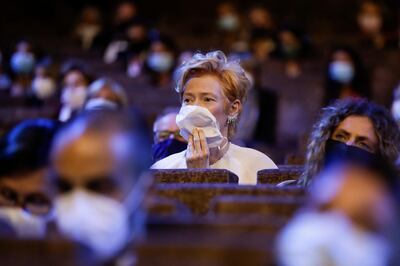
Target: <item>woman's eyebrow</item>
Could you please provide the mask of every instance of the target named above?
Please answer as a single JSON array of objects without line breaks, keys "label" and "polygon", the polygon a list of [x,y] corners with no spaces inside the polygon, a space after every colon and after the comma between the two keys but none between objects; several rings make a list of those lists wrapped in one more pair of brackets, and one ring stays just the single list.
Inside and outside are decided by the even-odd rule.
[{"label": "woman's eyebrow", "polygon": [[343,129],[338,129],[337,132],[336,131],[333,135],[340,133],[346,135],[346,136],[351,135],[349,132]]}]

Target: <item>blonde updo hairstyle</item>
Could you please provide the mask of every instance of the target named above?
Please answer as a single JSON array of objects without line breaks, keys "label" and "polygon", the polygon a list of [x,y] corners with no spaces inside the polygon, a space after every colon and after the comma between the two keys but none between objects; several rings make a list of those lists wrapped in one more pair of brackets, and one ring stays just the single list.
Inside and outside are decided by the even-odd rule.
[{"label": "blonde updo hairstyle", "polygon": [[[205,54],[197,53],[193,55],[191,59],[183,63],[175,72],[174,77],[176,84],[176,91],[180,94],[181,100],[184,92],[186,83],[192,78],[207,75],[212,75],[218,78],[222,86],[223,92],[231,104],[238,99],[243,106],[246,99],[247,93],[251,85],[249,80],[246,75],[245,71],[240,64],[238,60],[228,60],[224,53],[221,51],[213,51]],[[240,107],[237,117],[231,121],[227,121],[228,125],[228,139],[230,139],[234,136],[238,122],[239,122],[241,111]]]}]

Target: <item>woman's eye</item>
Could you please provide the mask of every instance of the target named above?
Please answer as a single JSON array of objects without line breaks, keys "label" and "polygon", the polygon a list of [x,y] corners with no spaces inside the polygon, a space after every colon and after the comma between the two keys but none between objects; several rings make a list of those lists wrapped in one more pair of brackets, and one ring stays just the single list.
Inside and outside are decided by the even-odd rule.
[{"label": "woman's eye", "polygon": [[206,102],[210,102],[215,100],[212,98],[208,98],[208,97],[204,99],[205,101]]},{"label": "woman's eye", "polygon": [[371,147],[366,143],[362,143],[358,144],[361,145],[359,146],[366,150],[368,151],[372,151]]},{"label": "woman's eye", "polygon": [[183,103],[189,103],[190,101],[190,99],[186,98],[184,98],[183,101]]},{"label": "woman's eye", "polygon": [[338,134],[334,136],[334,139],[341,141],[339,140],[345,140],[345,136],[341,134]]}]

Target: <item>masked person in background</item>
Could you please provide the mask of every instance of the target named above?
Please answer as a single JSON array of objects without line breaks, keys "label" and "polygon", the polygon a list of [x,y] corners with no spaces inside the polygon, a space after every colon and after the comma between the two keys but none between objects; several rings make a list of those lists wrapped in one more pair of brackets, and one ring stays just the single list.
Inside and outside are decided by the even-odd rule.
[{"label": "masked person in background", "polygon": [[17,97],[26,96],[26,95],[30,88],[32,75],[35,65],[36,61],[35,56],[32,51],[32,48],[30,43],[26,41],[20,41],[16,46],[16,50],[11,57],[10,61],[10,65],[15,77],[14,76],[14,81],[10,92],[11,96]]},{"label": "masked person in background", "polygon": [[273,161],[266,155],[255,150],[238,146],[230,142],[235,132],[250,83],[243,69],[237,61],[229,61],[221,51],[216,51],[205,54],[195,54],[191,59],[180,66],[175,74],[177,91],[180,95],[182,105],[176,121],[182,135],[188,142],[187,150],[174,154],[155,163],[151,168],[158,169],[191,168],[208,168],[227,169],[238,175],[240,184],[257,184],[257,171],[262,169],[277,168]]},{"label": "masked person in background", "polygon": [[128,100],[125,91],[123,87],[113,80],[108,78],[100,78],[95,81],[88,86],[88,91],[86,101],[84,105],[84,111],[97,110],[122,110],[128,107]]},{"label": "masked person in background", "polygon": [[99,111],[82,114],[64,127],[56,136],[51,155],[52,174],[57,185],[59,193],[55,201],[56,221],[59,232],[66,237],[81,243],[89,247],[99,259],[106,260],[116,255],[138,234],[137,227],[139,223],[138,207],[145,192],[145,188],[140,183],[140,176],[149,166],[149,141],[144,139],[141,128],[137,128],[137,123],[128,116],[114,111]]},{"label": "masked person in background", "polygon": [[357,53],[350,48],[346,47],[337,47],[332,50],[329,57],[329,62],[327,66],[325,78],[325,103],[328,104],[337,99],[342,99],[348,97],[359,98],[361,97],[366,98],[370,98],[371,94],[367,71],[366,71],[365,67]]},{"label": "masked person in background", "polygon": [[400,133],[399,128],[388,110],[380,106],[365,100],[355,99],[349,99],[345,100],[339,100],[324,109],[319,119],[315,124],[311,134],[306,154],[306,158],[305,169],[299,181],[300,185],[307,186],[312,183],[313,177],[321,170],[326,158],[326,154],[333,149],[340,149],[345,150],[352,146],[368,153],[379,155],[386,161],[394,164],[399,155]]},{"label": "masked person in background", "polygon": [[55,82],[53,78],[49,75],[48,70],[46,66],[42,64],[38,64],[35,69],[35,76],[32,82],[32,92],[35,97],[40,100],[43,101],[49,100],[51,98],[55,95],[57,90]]},{"label": "masked person in background", "polygon": [[161,87],[168,87],[169,89],[171,83],[173,70],[174,70],[176,62],[176,46],[174,42],[169,38],[165,36],[160,36],[151,41],[149,52],[147,56],[145,65],[147,69],[152,81],[156,86]]},{"label": "masked person in background", "polygon": [[398,188],[398,180],[393,167],[375,154],[362,154],[357,147],[351,147],[348,151],[338,150],[328,152],[329,158],[326,159],[325,167],[315,179],[310,189],[308,206],[298,213],[295,217],[284,229],[278,239],[278,258],[281,266],[313,266],[332,265],[336,266],[359,265],[372,266],[387,265],[393,252],[391,244],[391,229],[396,225],[396,209]]},{"label": "masked person in background", "polygon": [[176,117],[180,110],[172,109],[167,109],[157,117],[153,125],[154,143],[152,147],[152,156],[154,162],[158,161],[168,156],[182,151],[187,148],[187,143],[185,139],[180,135],[180,130],[176,122]]},{"label": "masked person in background", "polygon": [[87,94],[87,87],[90,81],[89,75],[87,73],[84,66],[78,63],[73,62],[69,62],[64,65],[62,72],[63,74],[62,84],[63,82],[63,88],[61,92],[61,99],[60,99],[62,106],[59,115],[59,120],[63,122],[67,121],[82,109],[86,100]]},{"label": "masked person in background", "polygon": [[34,120],[27,120],[17,125],[1,139],[0,150],[0,220],[10,225],[16,237],[21,238],[43,238],[46,234],[46,226],[48,221],[52,219],[53,208],[52,199],[54,195],[51,182],[48,175],[48,159],[52,140],[56,130],[56,124],[50,120],[40,119]]}]

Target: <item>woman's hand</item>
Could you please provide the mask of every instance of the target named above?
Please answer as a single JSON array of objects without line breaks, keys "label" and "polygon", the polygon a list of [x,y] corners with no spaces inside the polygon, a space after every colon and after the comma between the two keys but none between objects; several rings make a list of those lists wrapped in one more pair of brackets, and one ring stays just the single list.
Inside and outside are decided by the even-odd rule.
[{"label": "woman's hand", "polygon": [[187,168],[209,168],[209,158],[210,154],[205,135],[202,129],[195,128],[189,138],[188,143],[188,147],[186,153],[186,158]]}]

